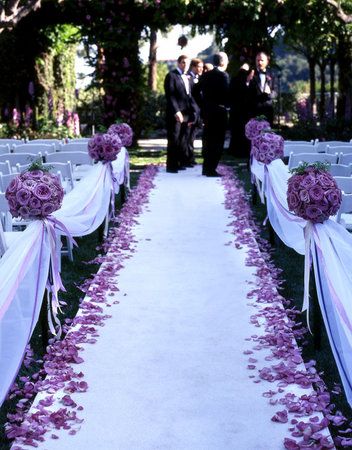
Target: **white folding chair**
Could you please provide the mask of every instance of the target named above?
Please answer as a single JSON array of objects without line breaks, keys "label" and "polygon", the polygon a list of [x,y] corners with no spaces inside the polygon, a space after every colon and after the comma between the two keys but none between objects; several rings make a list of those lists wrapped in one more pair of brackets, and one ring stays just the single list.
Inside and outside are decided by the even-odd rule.
[{"label": "white folding chair", "polygon": [[8,160],[4,162],[0,162],[0,172],[2,175],[6,175],[11,173],[11,167]]},{"label": "white folding chair", "polygon": [[6,154],[11,152],[10,147],[10,146],[11,145],[7,144],[2,145],[1,143],[0,148],[0,154]]},{"label": "white folding chair", "polygon": [[338,163],[340,164],[347,165],[352,164],[352,154],[347,154],[341,153],[339,154]]},{"label": "white folding chair", "polygon": [[87,152],[58,152],[54,154],[47,155],[46,160],[47,163],[62,162],[70,162],[72,166],[73,176],[74,180],[79,180],[85,176],[87,172],[92,168],[93,163],[92,159]]},{"label": "white folding chair", "polygon": [[1,174],[0,176],[0,180],[1,192],[6,192],[6,190],[8,186],[14,178],[15,178],[19,175],[16,173],[12,173],[8,174]]},{"label": "white folding chair", "polygon": [[7,138],[3,138],[1,139],[0,140],[0,145],[9,145],[11,149],[13,145],[20,145],[24,143],[24,139],[19,139]]},{"label": "white folding chair", "polygon": [[345,154],[349,154],[352,153],[352,144],[348,144],[344,145],[332,146],[328,145],[326,151],[328,153],[334,154],[337,153],[339,154],[341,153]]},{"label": "white folding chair", "polygon": [[331,164],[328,169],[328,170],[332,176],[350,177],[352,173],[352,167],[349,165],[335,164]]},{"label": "white folding chair", "polygon": [[10,154],[6,154],[0,155],[0,162],[4,162],[8,161],[10,165],[11,169],[11,171],[16,172],[16,164],[30,164],[35,161],[39,160],[42,161],[42,158],[40,154],[34,154],[28,153],[24,154],[20,153],[14,154],[16,153],[8,153]]},{"label": "white folding chair", "polygon": [[67,143],[86,143],[92,138],[71,138],[73,139],[69,139]]},{"label": "white folding chair", "polygon": [[335,182],[336,180],[337,185],[341,191],[346,194],[352,194],[352,177],[334,176]]},{"label": "white folding chair", "polygon": [[348,230],[352,230],[352,194],[348,194],[342,193],[342,200],[340,208],[337,214],[336,221],[342,225]]},{"label": "white folding chair", "polygon": [[314,140],[285,140],[285,144],[292,145],[302,144],[309,145],[314,145]]},{"label": "white folding chair", "polygon": [[292,153],[296,154],[297,153],[317,153],[317,149],[312,145],[314,144],[294,144],[296,145],[291,144],[287,145],[285,141],[284,148],[284,156],[288,156]]},{"label": "white folding chair", "polygon": [[338,155],[334,155],[323,153],[315,153],[317,154],[307,153],[295,154],[291,153],[289,159],[288,168],[291,169],[295,168],[305,162],[309,164],[310,163],[320,162],[325,163],[336,164]]},{"label": "white folding chair", "polygon": [[4,192],[0,192],[0,220],[4,231],[9,231],[9,232],[13,230],[13,222],[8,203],[7,199],[5,198],[5,194]]},{"label": "white folding chair", "polygon": [[88,139],[87,141],[81,142],[70,142],[66,144],[62,144],[61,143],[59,152],[83,152],[87,153],[88,151]]},{"label": "white folding chair", "polygon": [[8,248],[16,244],[18,240],[21,236],[21,232],[15,231],[4,231],[1,219],[0,221],[0,257],[2,257]]},{"label": "white folding chair", "polygon": [[59,175],[61,180],[62,180],[62,185],[64,189],[65,193],[67,193],[73,189],[75,184],[74,182],[71,163],[69,162],[52,162],[48,163],[44,163],[43,166],[49,168],[50,172],[54,173]]},{"label": "white folding chair", "polygon": [[30,140],[27,142],[27,146],[29,143],[30,145],[35,144],[39,144],[54,145],[55,149],[55,151],[59,151],[61,144],[65,143],[63,139],[32,139],[34,140]]},{"label": "white folding chair", "polygon": [[36,144],[32,143],[28,143],[26,144],[13,146],[12,152],[17,154],[22,153],[28,153],[40,155],[44,155],[46,153],[53,153],[56,151],[55,148],[55,144],[42,144],[40,143]]}]

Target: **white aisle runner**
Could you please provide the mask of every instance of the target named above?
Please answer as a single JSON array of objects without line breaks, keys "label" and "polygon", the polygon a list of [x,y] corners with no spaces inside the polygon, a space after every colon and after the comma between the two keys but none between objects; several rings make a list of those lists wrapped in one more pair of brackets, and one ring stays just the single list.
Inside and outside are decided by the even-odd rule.
[{"label": "white aisle runner", "polygon": [[224,206],[224,190],[219,179],[202,177],[198,167],[176,174],[168,174],[161,170],[155,181],[157,187],[150,193],[150,202],[133,231],[138,241],[135,254],[125,264],[118,277],[119,292],[115,295],[120,304],[106,310],[114,316],[106,322],[95,345],[85,345],[84,360],[81,369],[90,388],[84,393],[71,395],[85,409],[78,415],[84,419],[80,431],[73,437],[65,431],[54,430],[59,440],[50,439],[50,432],[39,448],[51,450],[209,450],[282,450],[284,437],[288,436],[287,424],[272,423],[271,418],[279,408],[270,406],[263,393],[274,386],[254,383],[247,368],[248,357],[242,353],[247,348],[245,339],[252,334],[258,334],[258,328],[248,322],[254,309],[248,307],[246,295],[250,288],[246,280],[254,280],[253,269],[245,266],[246,250],[227,245],[231,235],[226,233],[229,218]]}]

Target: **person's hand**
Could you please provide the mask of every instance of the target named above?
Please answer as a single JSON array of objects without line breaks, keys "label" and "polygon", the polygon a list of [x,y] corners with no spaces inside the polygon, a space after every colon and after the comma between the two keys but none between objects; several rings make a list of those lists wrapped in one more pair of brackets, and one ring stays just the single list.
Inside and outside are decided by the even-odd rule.
[{"label": "person's hand", "polygon": [[184,120],[183,115],[181,112],[182,111],[178,111],[175,115],[176,121],[182,123],[183,123]]},{"label": "person's hand", "polygon": [[255,71],[254,73],[254,70],[251,70],[247,77],[247,83],[248,83],[253,79]]},{"label": "person's hand", "polygon": [[193,122],[188,122],[187,126],[188,124],[188,127],[190,127],[195,123]]}]

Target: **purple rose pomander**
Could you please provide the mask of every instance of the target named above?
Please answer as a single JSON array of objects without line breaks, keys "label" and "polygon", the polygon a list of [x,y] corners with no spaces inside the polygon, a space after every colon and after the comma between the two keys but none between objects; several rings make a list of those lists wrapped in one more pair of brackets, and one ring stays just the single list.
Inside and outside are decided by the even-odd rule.
[{"label": "purple rose pomander", "polygon": [[122,146],[126,147],[131,145],[133,140],[133,132],[131,127],[126,123],[121,123],[119,124],[114,124],[110,126],[108,130],[108,134],[117,134],[121,140],[122,144]]},{"label": "purple rose pomander", "polygon": [[283,137],[272,132],[262,132],[256,137],[252,141],[251,155],[258,161],[264,164],[270,164],[273,160],[278,159],[283,157],[284,153],[284,141]]},{"label": "purple rose pomander", "polygon": [[252,141],[255,138],[264,130],[268,130],[271,129],[270,123],[267,121],[263,119],[253,118],[255,119],[250,119],[247,123],[245,127],[245,134],[248,139]]},{"label": "purple rose pomander", "polygon": [[294,212],[296,215],[314,223],[321,223],[337,213],[340,207],[342,199],[341,191],[337,186],[336,182],[330,173],[322,169],[311,166],[306,166],[304,170],[294,174],[288,181],[287,199],[289,210]]},{"label": "purple rose pomander", "polygon": [[96,134],[89,140],[88,145],[88,151],[90,156],[96,161],[101,161],[105,163],[115,160],[123,145],[120,138],[118,134]]},{"label": "purple rose pomander", "polygon": [[59,177],[56,175],[38,169],[36,170],[29,170],[20,174],[12,180],[6,190],[5,196],[8,202],[11,213],[13,217],[20,217],[26,220],[44,219],[50,214],[60,208],[64,195],[64,191],[61,185]]}]

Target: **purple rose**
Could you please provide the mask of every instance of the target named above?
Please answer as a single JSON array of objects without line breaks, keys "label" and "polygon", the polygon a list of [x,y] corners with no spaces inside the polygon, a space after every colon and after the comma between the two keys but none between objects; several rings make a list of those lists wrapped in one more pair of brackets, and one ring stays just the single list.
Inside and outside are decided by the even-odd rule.
[{"label": "purple rose", "polygon": [[296,193],[292,192],[291,191],[288,195],[288,205],[290,210],[294,210],[300,203],[300,199],[298,197]]},{"label": "purple rose", "polygon": [[322,172],[317,174],[317,180],[320,185],[324,188],[327,188],[336,187],[336,185],[335,181],[329,172]]},{"label": "purple rose", "polygon": [[302,202],[307,203],[310,201],[309,192],[307,190],[303,189],[299,191],[299,197]]},{"label": "purple rose", "polygon": [[46,202],[42,204],[41,212],[44,217],[47,216],[53,212],[57,209],[55,204],[50,202]]},{"label": "purple rose", "polygon": [[307,219],[312,221],[315,222],[323,221],[325,217],[321,209],[318,207],[314,205],[308,205],[305,211],[305,212]]},{"label": "purple rose", "polygon": [[40,209],[31,208],[29,211],[29,216],[33,218],[40,217],[42,213],[42,210]]},{"label": "purple rose", "polygon": [[20,215],[23,219],[27,219],[29,218],[29,214],[30,210],[27,206],[21,206],[18,210],[18,215]]},{"label": "purple rose", "polygon": [[309,174],[304,177],[301,183],[302,187],[309,190],[311,188],[318,182],[313,174]]},{"label": "purple rose", "polygon": [[18,190],[16,194],[16,199],[20,206],[26,206],[28,203],[31,196],[31,192],[29,190],[21,188],[21,189]]},{"label": "purple rose", "polygon": [[309,190],[309,195],[312,200],[313,201],[317,202],[321,201],[324,197],[324,191],[321,186],[316,184],[311,188]]},{"label": "purple rose", "polygon": [[34,179],[41,178],[43,175],[44,174],[42,170],[33,170],[29,172],[27,172],[25,173],[29,175],[27,175],[29,179],[33,179],[34,177]]},{"label": "purple rose", "polygon": [[33,191],[36,197],[37,197],[41,200],[49,200],[51,197],[51,191],[49,187],[46,184],[42,183],[38,183],[36,187],[35,187]]},{"label": "purple rose", "polygon": [[6,192],[13,193],[17,192],[17,191],[21,186],[21,182],[19,178],[20,177],[15,177],[9,184],[6,190]]}]

